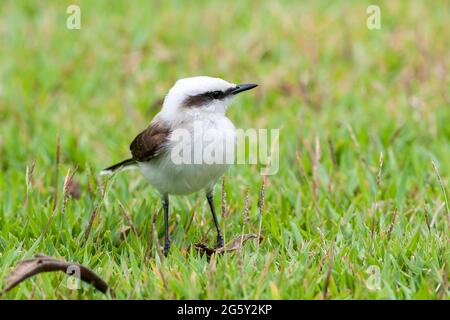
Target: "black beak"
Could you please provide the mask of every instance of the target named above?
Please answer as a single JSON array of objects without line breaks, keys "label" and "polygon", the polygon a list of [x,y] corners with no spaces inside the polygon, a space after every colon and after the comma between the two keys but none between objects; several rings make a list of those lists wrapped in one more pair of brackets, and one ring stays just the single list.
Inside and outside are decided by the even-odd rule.
[{"label": "black beak", "polygon": [[247,84],[240,84],[236,86],[236,87],[232,89],[231,93],[234,95],[238,94],[238,93],[252,89],[258,86],[256,85],[258,84],[249,83]]}]

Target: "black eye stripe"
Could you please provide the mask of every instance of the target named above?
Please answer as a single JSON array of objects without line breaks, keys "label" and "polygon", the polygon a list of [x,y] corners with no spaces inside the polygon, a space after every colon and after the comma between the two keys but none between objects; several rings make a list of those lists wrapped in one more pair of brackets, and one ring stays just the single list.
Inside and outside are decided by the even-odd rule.
[{"label": "black eye stripe", "polygon": [[215,99],[219,99],[223,98],[224,94],[222,91],[212,91],[214,92],[210,92],[209,94],[211,98]]},{"label": "black eye stripe", "polygon": [[184,100],[183,105],[187,107],[198,107],[203,105],[211,101],[212,100],[216,100],[223,99],[229,95],[230,93],[231,95],[232,87],[230,91],[230,89],[225,91],[215,90],[217,91],[211,91],[188,97]]},{"label": "black eye stripe", "polygon": [[183,103],[184,106],[187,107],[197,107],[201,106],[205,104],[211,100],[209,96],[205,94],[200,94],[198,95],[190,96],[185,99]]}]

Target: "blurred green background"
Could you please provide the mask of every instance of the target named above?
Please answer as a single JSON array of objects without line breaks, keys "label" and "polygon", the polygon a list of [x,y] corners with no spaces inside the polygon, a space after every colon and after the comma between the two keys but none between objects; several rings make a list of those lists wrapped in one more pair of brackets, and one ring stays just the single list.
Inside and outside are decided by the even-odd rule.
[{"label": "blurred green background", "polygon": [[[450,2],[444,1],[233,1],[1,1],[0,6],[0,275],[0,287],[17,261],[41,253],[86,264],[108,280],[119,298],[248,298],[287,299],[448,298],[450,212],[446,196],[450,174],[450,37],[448,29]],[[163,96],[177,79],[197,75],[217,76],[232,82],[258,82],[258,89],[237,99],[228,114],[238,128],[280,128],[280,171],[266,180],[265,205],[261,216],[258,207],[262,180],[257,166],[234,166],[224,178],[225,201],[220,201],[221,187],[216,191],[216,206],[226,203],[220,220],[228,240],[244,231],[257,233],[261,222],[263,243],[246,243],[242,251],[207,260],[190,247],[201,239],[214,243],[213,225],[202,195],[174,198],[171,217],[172,249],[169,259],[161,261],[150,238],[151,218],[160,207],[158,194],[135,172],[126,171],[116,176],[95,219],[89,239],[84,242],[84,232],[96,204],[103,201],[95,190],[100,180],[94,178],[101,169],[129,156],[128,145],[160,109]],[[104,298],[87,285],[75,292],[66,288],[65,275],[47,274],[35,277],[8,293],[6,298]],[[66,29],[67,7],[73,3],[81,8],[81,30]],[[368,5],[377,4],[381,10],[381,30],[371,30],[366,27]],[[72,169],[79,198],[63,199],[64,175]],[[126,205],[140,236],[123,235],[129,223],[124,219],[117,201]],[[242,213],[248,192],[250,221],[245,224]],[[60,140],[60,165],[56,166],[55,148]],[[156,226],[162,238],[162,216],[157,215]],[[441,186],[432,162],[442,178]],[[56,189],[58,204],[53,211]],[[384,160],[380,171],[380,152]]]}]

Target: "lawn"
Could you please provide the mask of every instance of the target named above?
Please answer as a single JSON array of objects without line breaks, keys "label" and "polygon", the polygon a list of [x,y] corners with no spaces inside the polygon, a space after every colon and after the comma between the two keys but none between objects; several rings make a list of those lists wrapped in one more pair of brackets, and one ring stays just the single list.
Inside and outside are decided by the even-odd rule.
[{"label": "lawn", "polygon": [[[449,1],[376,1],[381,10],[381,29],[369,30],[366,25],[368,1],[235,1],[95,1],[21,1],[0,2],[0,289],[6,286],[6,277],[20,260],[42,254],[86,265],[107,281],[115,293],[105,295],[83,282],[78,290],[68,289],[68,277],[63,273],[40,273],[3,295],[3,299],[366,299],[450,299],[449,267],[450,95],[450,39],[448,27],[450,7]],[[173,244],[167,260],[158,253],[165,234],[159,194],[135,171],[123,171],[109,179],[98,176],[101,169],[129,157],[128,145],[160,109],[162,98],[177,79],[195,75],[217,76],[236,83],[255,82],[259,87],[239,97],[227,113],[238,128],[280,129],[278,173],[263,178],[260,165],[234,165],[216,187],[215,201],[226,242],[244,233],[261,233],[262,241],[248,240],[240,250],[206,258],[192,247],[201,240],[213,246],[216,231],[203,193],[171,198],[170,230]],[[67,7],[74,2],[81,8],[81,30],[66,28]]]}]

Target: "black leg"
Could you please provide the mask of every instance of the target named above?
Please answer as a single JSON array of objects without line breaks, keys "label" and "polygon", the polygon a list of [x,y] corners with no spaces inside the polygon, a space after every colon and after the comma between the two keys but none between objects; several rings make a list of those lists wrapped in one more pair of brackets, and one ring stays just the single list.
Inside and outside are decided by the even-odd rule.
[{"label": "black leg", "polygon": [[169,198],[167,194],[162,196],[162,201],[164,212],[164,216],[165,234],[164,253],[165,257],[167,257],[170,246],[169,229],[168,217],[169,205]]},{"label": "black leg", "polygon": [[207,192],[206,195],[211,211],[214,221],[217,232],[217,245],[216,245],[218,248],[223,247],[224,243],[223,237],[222,234],[217,218],[215,211],[213,197],[213,192],[211,191],[209,192]]}]

